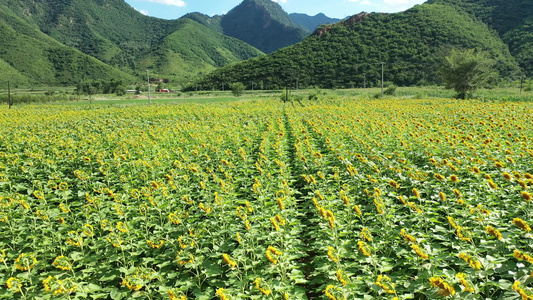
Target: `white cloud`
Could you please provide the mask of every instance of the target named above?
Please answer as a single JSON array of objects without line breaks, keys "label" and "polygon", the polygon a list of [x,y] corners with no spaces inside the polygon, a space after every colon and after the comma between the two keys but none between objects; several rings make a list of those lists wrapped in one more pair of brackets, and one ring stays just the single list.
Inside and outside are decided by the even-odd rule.
[{"label": "white cloud", "polygon": [[348,0],[348,2],[352,2],[359,3],[361,5],[371,5],[372,3],[368,0]]},{"label": "white cloud", "polygon": [[421,1],[413,0],[385,0],[384,3],[388,5],[398,6],[411,5],[419,4],[420,2]]},{"label": "white cloud", "polygon": [[383,12],[396,12],[405,10],[414,6],[418,4],[422,4],[426,0],[383,0],[379,1],[361,0],[345,0],[345,1],[365,6],[372,6]]},{"label": "white cloud", "polygon": [[148,15],[149,14],[148,10],[140,10],[134,7],[133,7],[134,9],[144,15]]},{"label": "white cloud", "polygon": [[280,3],[285,3],[288,1],[286,0],[272,0],[273,2]]},{"label": "white cloud", "polygon": [[143,0],[142,1],[155,3],[167,5],[173,6],[184,7],[188,4],[185,1],[181,0]]}]

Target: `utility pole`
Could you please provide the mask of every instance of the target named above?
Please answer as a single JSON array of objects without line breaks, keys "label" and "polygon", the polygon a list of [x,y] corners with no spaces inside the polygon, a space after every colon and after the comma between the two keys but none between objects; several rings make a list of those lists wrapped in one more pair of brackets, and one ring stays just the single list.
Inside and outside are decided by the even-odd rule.
[{"label": "utility pole", "polygon": [[522,95],[523,86],[524,80],[524,75],[522,72],[521,76],[521,80],[520,91],[520,95]]},{"label": "utility pole", "polygon": [[384,64],[386,63],[382,62],[381,61],[382,68],[382,72],[381,72],[382,77],[381,82],[381,97],[383,100],[384,94]]},{"label": "utility pole", "polygon": [[150,84],[150,81],[149,70],[147,70],[147,77],[148,89],[149,101],[150,105],[152,103],[151,100]]},{"label": "utility pole", "polygon": [[251,90],[254,91],[254,81],[252,81],[251,84]]},{"label": "utility pole", "polygon": [[364,73],[364,88],[366,91],[366,73]]},{"label": "utility pole", "polygon": [[289,85],[289,81],[290,80],[286,79],[286,95],[285,102],[288,102],[289,98],[289,91],[288,89]]},{"label": "utility pole", "polygon": [[12,103],[11,95],[10,86],[10,82],[8,79],[8,101],[9,109],[11,109]]}]

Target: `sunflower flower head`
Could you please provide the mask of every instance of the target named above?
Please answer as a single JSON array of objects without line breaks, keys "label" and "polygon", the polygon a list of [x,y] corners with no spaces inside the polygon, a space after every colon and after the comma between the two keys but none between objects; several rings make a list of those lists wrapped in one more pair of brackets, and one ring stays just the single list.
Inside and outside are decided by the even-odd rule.
[{"label": "sunflower flower head", "polygon": [[370,256],[371,254],[371,252],[370,248],[366,243],[362,241],[358,241],[358,247],[360,252],[365,256]]},{"label": "sunflower flower head", "polygon": [[440,277],[433,277],[429,278],[431,286],[439,289],[439,292],[438,292],[441,296],[446,297],[451,295],[455,295],[455,291],[453,287],[446,282]]},{"label": "sunflower flower head", "polygon": [[224,253],[223,256],[224,261],[232,268],[235,268],[237,265],[238,264],[234,261],[236,260],[231,259],[228,254]]},{"label": "sunflower flower head", "polygon": [[6,282],[7,288],[13,292],[21,292],[22,284],[20,279],[14,277],[10,277]]},{"label": "sunflower flower head", "polygon": [[221,288],[219,288],[216,293],[215,295],[219,296],[220,300],[229,300],[228,296],[226,294],[227,291],[225,289]]},{"label": "sunflower flower head", "polygon": [[396,293],[395,288],[395,284],[392,283],[391,279],[387,276],[383,275],[379,275],[375,283],[377,285],[381,287],[387,293],[391,294],[395,294]]},{"label": "sunflower flower head", "polygon": [[501,240],[503,237],[500,231],[496,229],[491,226],[487,226],[486,228],[486,232],[495,237],[499,240]]},{"label": "sunflower flower head", "polygon": [[521,196],[526,202],[530,202],[531,201],[533,196],[529,193],[526,191],[522,191]]},{"label": "sunflower flower head", "polygon": [[61,256],[56,257],[52,265],[58,269],[65,271],[68,271],[72,269],[72,265],[70,261],[67,257],[61,255]]},{"label": "sunflower flower head", "polygon": [[15,261],[15,266],[18,270],[23,271],[28,271],[34,268],[34,267],[38,262],[36,258],[31,254],[23,253],[19,255]]},{"label": "sunflower flower head", "polygon": [[263,284],[262,283],[263,280],[261,278],[257,278],[254,282],[255,288],[259,290],[261,293],[262,294],[266,296],[269,296],[272,292],[268,287]]},{"label": "sunflower flower head", "polygon": [[531,228],[528,223],[523,220],[519,218],[514,218],[513,221],[513,223],[521,229],[527,232],[530,232],[531,230]]}]

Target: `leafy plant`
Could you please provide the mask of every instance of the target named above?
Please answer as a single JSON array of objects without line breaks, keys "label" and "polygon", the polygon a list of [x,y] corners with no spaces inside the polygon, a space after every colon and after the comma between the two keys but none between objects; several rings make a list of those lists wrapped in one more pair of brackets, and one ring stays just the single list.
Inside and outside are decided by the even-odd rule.
[{"label": "leafy plant", "polygon": [[270,99],[205,105],[191,104],[132,105],[120,106],[26,105],[9,110],[4,104],[0,111],[0,157],[0,298],[13,299],[110,299],[269,299],[327,298],[332,299],[517,299],[531,296],[532,230],[531,214],[533,177],[531,165],[533,132],[525,127],[531,120],[533,109],[529,103],[461,101],[447,99],[383,100],[324,97],[318,100],[281,104]]},{"label": "leafy plant", "polygon": [[453,49],[446,59],[446,62],[441,69],[443,79],[446,84],[446,88],[453,89],[457,92],[457,97],[464,100],[467,96],[471,96],[474,91],[488,83],[495,75],[493,68],[494,62],[490,59],[486,53],[477,51],[473,49],[461,51]]},{"label": "leafy plant", "polygon": [[235,83],[234,82],[231,86],[231,90],[233,95],[237,97],[241,96],[242,95],[245,88],[245,86],[243,83],[239,82]]}]

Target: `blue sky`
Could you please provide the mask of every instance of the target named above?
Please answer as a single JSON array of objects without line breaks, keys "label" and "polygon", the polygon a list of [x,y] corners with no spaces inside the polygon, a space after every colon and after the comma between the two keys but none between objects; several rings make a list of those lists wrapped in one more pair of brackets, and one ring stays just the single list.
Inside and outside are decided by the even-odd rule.
[{"label": "blue sky", "polygon": [[[288,13],[305,13],[310,15],[314,15],[321,12],[330,17],[337,18],[342,18],[362,12],[396,12],[405,10],[415,5],[425,2],[425,0],[323,0],[272,0],[279,3]],[[200,12],[209,15],[224,14],[239,4],[243,0],[124,0],[129,4],[144,14],[151,16],[168,19],[176,19],[190,12]]]}]

